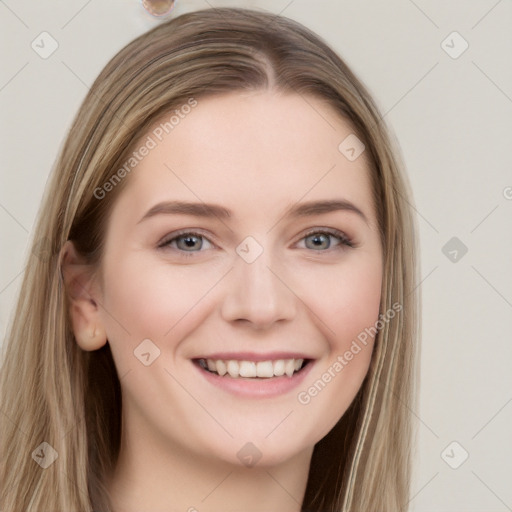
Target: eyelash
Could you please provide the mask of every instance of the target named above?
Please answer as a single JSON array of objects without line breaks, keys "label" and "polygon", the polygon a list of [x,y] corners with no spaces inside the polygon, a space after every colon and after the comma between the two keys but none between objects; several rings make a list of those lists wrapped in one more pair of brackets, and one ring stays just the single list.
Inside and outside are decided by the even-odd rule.
[{"label": "eyelash", "polygon": [[[172,238],[165,237],[163,241],[158,244],[158,248],[164,250],[168,248],[178,252],[185,257],[194,257],[196,253],[204,251],[183,251],[179,249],[170,247],[171,243],[184,235],[190,235],[208,240],[209,243],[213,244],[204,234],[193,231],[183,230],[178,232],[171,234]],[[351,239],[345,234],[337,229],[330,228],[328,229],[313,229],[306,233],[299,241],[301,241],[310,236],[316,234],[324,234],[338,239],[341,244],[338,245],[353,248],[356,246]],[[330,252],[339,246],[336,246],[325,250],[313,251],[318,253],[326,252]]]}]

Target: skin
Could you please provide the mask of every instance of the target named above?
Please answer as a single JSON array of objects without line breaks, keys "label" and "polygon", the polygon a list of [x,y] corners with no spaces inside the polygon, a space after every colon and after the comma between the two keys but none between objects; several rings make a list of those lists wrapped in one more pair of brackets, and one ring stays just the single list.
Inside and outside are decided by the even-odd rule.
[{"label": "skin", "polygon": [[[382,256],[365,153],[351,163],[337,147],[354,130],[320,99],[270,91],[255,91],[198,99],[198,105],[132,170],[108,220],[105,250],[99,275],[87,271],[69,241],[63,249],[66,283],[72,294],[71,313],[76,340],[84,350],[96,350],[108,342],[111,348],[123,392],[123,428],[121,452],[117,467],[108,483],[115,512],[198,511],[300,511],[314,445],[331,430],[355,397],[368,370],[373,348],[373,339],[305,405],[296,396],[314,384],[348,349],[359,334],[378,320],[382,278]],[[305,352],[316,360],[301,386],[277,397],[255,398],[238,397],[217,388],[196,373],[190,358],[221,351],[271,352],[276,350]],[[216,203],[233,211],[228,219],[162,213],[138,222],[153,205],[168,200]],[[299,218],[283,217],[287,207],[308,201],[343,199],[355,204],[366,218],[346,209]],[[156,247],[163,239],[184,228],[204,234],[189,253],[175,240],[165,249]],[[247,236],[252,236],[264,250],[254,262],[248,263],[234,251]],[[141,363],[133,354],[143,339],[150,339],[161,352],[149,367]],[[354,248],[342,244],[336,237],[325,237],[315,246],[307,232],[327,228],[340,230],[353,240]],[[261,458],[254,467],[247,467],[236,454],[249,441],[261,451]]]}]

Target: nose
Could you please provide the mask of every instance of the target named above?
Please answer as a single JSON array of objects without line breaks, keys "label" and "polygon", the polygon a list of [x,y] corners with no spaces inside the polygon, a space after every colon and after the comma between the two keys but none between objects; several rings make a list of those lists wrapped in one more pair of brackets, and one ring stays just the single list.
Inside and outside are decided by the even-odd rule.
[{"label": "nose", "polygon": [[288,282],[284,271],[278,266],[273,265],[268,251],[264,251],[254,262],[249,263],[239,256],[235,257],[234,268],[227,277],[226,288],[221,310],[222,317],[229,322],[246,323],[256,329],[267,329],[275,323],[293,319],[296,314],[298,297],[294,294],[292,283]]}]

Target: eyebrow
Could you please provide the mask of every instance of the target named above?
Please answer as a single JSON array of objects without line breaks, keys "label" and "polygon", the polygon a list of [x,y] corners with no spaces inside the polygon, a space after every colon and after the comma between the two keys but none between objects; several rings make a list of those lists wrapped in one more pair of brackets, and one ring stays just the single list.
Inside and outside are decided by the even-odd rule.
[{"label": "eyebrow", "polygon": [[[138,223],[157,215],[162,214],[179,214],[200,217],[210,217],[214,216],[223,219],[227,219],[233,216],[231,211],[223,206],[209,203],[197,202],[165,201],[157,204],[148,210]],[[356,206],[348,200],[340,199],[335,200],[331,200],[311,201],[292,205],[286,210],[281,218],[288,217],[304,217],[329,213],[339,211],[345,211],[352,212],[358,215],[368,224],[368,220],[365,214]]]}]

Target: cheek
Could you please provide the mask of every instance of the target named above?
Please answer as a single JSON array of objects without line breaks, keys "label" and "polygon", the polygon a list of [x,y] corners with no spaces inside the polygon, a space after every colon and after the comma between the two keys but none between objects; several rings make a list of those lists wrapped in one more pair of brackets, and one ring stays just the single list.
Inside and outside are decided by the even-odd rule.
[{"label": "cheek", "polygon": [[337,291],[333,289],[331,299],[324,307],[329,308],[334,334],[329,337],[333,351],[338,352],[347,350],[353,340],[367,328],[375,323],[378,319],[381,297],[381,269],[368,267],[366,269],[356,270],[350,273],[338,287]]},{"label": "cheek", "polygon": [[378,320],[381,299],[382,273],[380,262],[375,261],[370,264],[354,266],[343,277],[343,281],[332,287],[331,296],[326,299],[324,307],[329,311],[332,321],[330,326],[332,331],[328,337],[330,348],[329,363],[331,367],[335,360],[344,366],[341,371],[339,365],[334,368],[343,372],[345,381],[349,381],[357,386],[366,373],[372,353],[375,333],[371,329]]},{"label": "cheek", "polygon": [[374,261],[364,264],[350,266],[350,270],[338,273],[336,282],[326,280],[326,285],[315,293],[315,302],[310,304],[311,309],[318,313],[322,321],[321,326],[328,346],[326,355],[319,360],[297,394],[297,400],[304,413],[319,418],[315,435],[316,440],[328,433],[350,406],[360,388],[367,373],[372,356],[375,332],[373,328],[378,320],[381,297],[382,273],[380,262]]},{"label": "cheek", "polygon": [[192,271],[184,266],[172,266],[161,261],[152,261],[135,256],[120,258],[112,265],[106,264],[106,276],[104,302],[105,313],[104,318],[109,341],[114,351],[126,350],[126,344],[133,350],[145,339],[151,339],[158,347],[169,346],[173,339],[181,339],[175,335],[192,321],[199,322],[206,303],[204,299],[222,276],[222,270],[206,266],[200,271]]},{"label": "cheek", "polygon": [[312,279],[308,279],[307,289],[315,291],[309,293],[310,301],[308,305],[322,322],[324,335],[328,341],[331,355],[342,353],[350,347],[351,341],[367,328],[373,325],[378,319],[381,298],[382,276],[382,269],[380,260],[374,256],[370,258],[361,258],[353,262],[347,262],[346,266],[335,271],[326,267],[320,270]]}]

